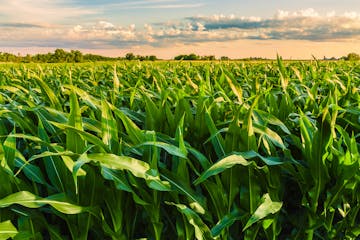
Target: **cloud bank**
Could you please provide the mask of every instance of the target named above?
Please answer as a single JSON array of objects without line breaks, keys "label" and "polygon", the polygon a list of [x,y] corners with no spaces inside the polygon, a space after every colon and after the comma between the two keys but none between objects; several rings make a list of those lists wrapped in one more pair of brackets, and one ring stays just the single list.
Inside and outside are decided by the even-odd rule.
[{"label": "cloud bank", "polygon": [[[94,22],[74,24],[58,24],[33,22],[6,22],[0,23],[0,45],[4,47],[40,47],[98,49],[128,48],[134,46],[150,46],[154,47],[169,46],[180,43],[192,45],[196,44],[245,40],[259,40],[265,42],[271,40],[304,40],[316,42],[337,41],[360,41],[360,13],[354,12],[347,12],[340,14],[332,12],[322,15],[311,8],[294,12],[280,10],[271,18],[249,17],[230,15],[192,16],[175,22],[151,23],[140,26],[131,25],[125,26],[104,20]],[[80,9],[73,9],[70,15],[75,11],[84,11]],[[84,14],[91,14],[91,12],[84,12]]]},{"label": "cloud bank", "polygon": [[330,12],[322,16],[312,8],[295,12],[291,12],[279,10],[273,17],[264,19],[257,17],[237,17],[233,15],[229,16],[219,15],[208,17],[200,16],[187,18],[192,24],[200,24],[208,31],[217,31],[226,29],[230,31],[239,31],[245,33],[246,38],[253,39],[305,40],[320,41],[360,38],[360,14],[355,12],[347,12],[337,16],[335,12]]}]

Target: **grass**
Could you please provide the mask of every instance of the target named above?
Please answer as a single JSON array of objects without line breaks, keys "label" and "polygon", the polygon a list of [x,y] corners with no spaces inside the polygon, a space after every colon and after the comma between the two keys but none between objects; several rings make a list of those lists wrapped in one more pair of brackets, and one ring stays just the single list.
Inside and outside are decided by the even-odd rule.
[{"label": "grass", "polygon": [[360,234],[360,199],[359,195],[360,167],[359,145],[360,141],[360,66],[358,62],[328,62],[322,61],[288,62],[278,61],[255,62],[123,62],[84,64],[43,64],[3,65],[0,69],[0,239],[215,239],[356,239]]}]

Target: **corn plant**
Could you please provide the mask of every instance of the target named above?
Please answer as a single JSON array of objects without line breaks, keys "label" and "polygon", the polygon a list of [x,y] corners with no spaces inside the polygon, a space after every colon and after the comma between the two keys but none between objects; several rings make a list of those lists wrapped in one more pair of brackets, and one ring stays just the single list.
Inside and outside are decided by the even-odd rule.
[{"label": "corn plant", "polygon": [[0,239],[240,239],[357,239],[360,235],[360,154],[360,66],[358,62],[335,62],[317,61],[287,62],[278,57],[277,61],[249,62],[127,62],[72,64],[12,64],[0,67]]}]

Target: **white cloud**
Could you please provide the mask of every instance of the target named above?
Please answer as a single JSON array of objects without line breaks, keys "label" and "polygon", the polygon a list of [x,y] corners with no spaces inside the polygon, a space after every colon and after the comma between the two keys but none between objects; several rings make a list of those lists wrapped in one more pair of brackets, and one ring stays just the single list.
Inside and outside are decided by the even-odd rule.
[{"label": "white cloud", "polygon": [[347,18],[348,18],[360,21],[360,13],[358,13],[353,11],[351,12],[345,12],[343,16]]},{"label": "white cloud", "polygon": [[336,16],[336,12],[335,11],[331,11],[331,12],[326,13],[326,17],[328,18],[335,17]]},{"label": "white cloud", "polygon": [[198,31],[202,31],[206,30],[206,28],[202,23],[198,22],[196,23],[197,29]]},{"label": "white cloud", "polygon": [[275,16],[276,19],[296,18],[301,17],[312,17],[310,18],[319,17],[320,15],[320,14],[312,8],[307,8],[309,9],[305,9],[293,12],[286,11],[282,10],[278,10],[277,14]]},{"label": "white cloud", "polygon": [[[249,39],[266,41],[275,40],[343,41],[360,39],[360,13],[350,12],[339,14],[332,12],[321,15],[313,9],[308,9],[292,12],[279,10],[272,18],[249,17],[230,15],[196,16],[176,22],[170,22],[155,24],[146,24],[140,27],[133,24],[127,26],[123,26],[104,19],[91,23],[82,23],[70,25],[38,24],[29,22],[25,23],[13,22],[0,24],[0,45],[7,47],[30,47],[35,46],[77,48],[103,48],[126,47],[137,45],[147,45],[156,46],[173,45],[178,43],[185,44],[195,44],[209,42],[224,42]],[[23,2],[29,5],[30,1],[14,0],[16,4]],[[49,1],[39,0],[44,4],[58,4],[58,2],[53,3]]]},{"label": "white cloud", "polygon": [[107,29],[113,29],[115,28],[114,24],[111,23],[106,21],[99,21],[98,24],[100,28]]},{"label": "white cloud", "polygon": [[300,12],[295,12],[294,15],[295,17],[299,16],[300,17],[319,17],[319,13],[314,10],[313,8],[309,8],[307,9],[298,11]]},{"label": "white cloud", "polygon": [[227,29],[229,33],[239,31],[247,31],[248,38],[267,39],[303,39],[317,41],[340,39],[345,39],[360,38],[360,13],[352,12],[347,12],[341,15],[337,15],[334,11],[330,12],[323,16],[313,9],[308,9],[292,12],[280,10],[271,18],[264,19],[257,17],[248,17],[229,15],[231,16],[220,15],[191,17],[187,19],[194,24],[201,23],[207,31],[217,31]]}]

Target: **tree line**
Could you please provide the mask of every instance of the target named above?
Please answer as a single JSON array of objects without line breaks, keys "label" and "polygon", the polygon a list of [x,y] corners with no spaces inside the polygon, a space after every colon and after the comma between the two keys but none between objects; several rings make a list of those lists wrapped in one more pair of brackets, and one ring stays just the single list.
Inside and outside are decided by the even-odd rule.
[{"label": "tree line", "polygon": [[[128,53],[122,57],[109,57],[100,55],[92,54],[85,54],[78,50],[65,51],[64,49],[57,49],[53,52],[51,52],[44,54],[38,54],[32,55],[28,54],[24,56],[12,54],[13,53],[0,52],[0,62],[11,62],[32,63],[30,62],[39,63],[60,63],[64,62],[69,63],[88,62],[105,61],[128,60],[150,61],[161,60],[156,57],[158,56],[152,55],[146,56],[136,55],[132,53]],[[214,60],[232,60],[226,56],[222,56],[218,59],[214,55],[210,55],[202,56],[192,53],[190,54],[184,54],[176,56],[172,59],[177,60],[185,60],[183,61],[192,60],[206,60],[210,61]],[[329,58],[324,57],[324,60],[337,60],[356,61],[360,60],[360,55],[356,53],[350,53],[345,56],[338,58],[333,57]],[[250,58],[234,59],[235,60],[269,60],[269,59],[258,57],[248,57]]]},{"label": "tree line", "polygon": [[[13,53],[0,52],[0,62],[11,62],[32,63],[30,62],[39,63],[71,63],[86,62],[105,61],[128,60],[150,61],[161,60],[154,55],[141,56],[143,55],[136,55],[132,53],[128,53],[122,57],[109,57],[100,55],[92,54],[84,54],[78,50],[65,51],[64,49],[56,49],[55,51],[43,54],[38,54],[32,55],[28,54],[24,56],[12,54]],[[176,56],[172,59],[177,60],[217,60],[215,56],[213,55],[202,56],[192,53],[187,55],[185,54]],[[230,58],[226,56],[223,56],[218,59],[221,60],[230,60]],[[251,60],[260,59],[262,58],[251,58]]]},{"label": "tree line", "polygon": [[12,54],[13,53],[0,52],[0,62],[11,62],[32,63],[30,62],[39,63],[74,63],[85,62],[106,61],[127,60],[154,61],[159,59],[153,55],[148,56],[134,55],[133,53],[129,53],[122,57],[109,57],[100,55],[92,54],[85,54],[78,50],[65,51],[64,49],[56,49],[55,51],[43,54],[38,54],[32,55],[28,54],[24,56]]}]

